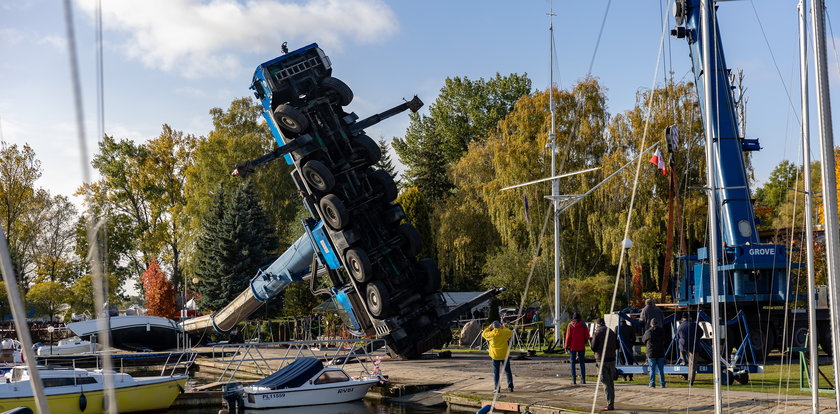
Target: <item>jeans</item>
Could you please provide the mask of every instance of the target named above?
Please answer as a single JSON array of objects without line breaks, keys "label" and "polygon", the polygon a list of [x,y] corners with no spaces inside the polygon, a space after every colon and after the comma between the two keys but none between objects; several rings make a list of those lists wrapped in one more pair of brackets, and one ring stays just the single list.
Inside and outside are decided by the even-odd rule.
[{"label": "jeans", "polygon": [[665,388],[665,383],[664,366],[665,358],[648,358],[649,372],[649,386],[654,387],[655,383],[656,372],[659,372],[660,381],[660,385]]},{"label": "jeans", "polygon": [[570,362],[571,376],[573,383],[576,383],[576,369],[575,364],[579,361],[582,382],[585,383],[585,351],[570,351]]},{"label": "jeans", "polygon": [[495,360],[494,358],[493,363],[494,386],[494,390],[499,390],[500,368],[503,363],[508,382],[508,388],[513,388],[513,382],[510,361],[500,360]]}]

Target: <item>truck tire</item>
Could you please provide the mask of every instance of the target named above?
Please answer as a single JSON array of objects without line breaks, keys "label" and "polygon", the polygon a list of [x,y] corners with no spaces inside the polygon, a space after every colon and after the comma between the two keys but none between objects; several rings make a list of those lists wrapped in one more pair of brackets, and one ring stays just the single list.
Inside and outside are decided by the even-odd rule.
[{"label": "truck tire", "polygon": [[299,110],[291,105],[281,104],[274,109],[274,119],[280,127],[290,132],[297,134],[306,130],[309,126],[308,118]]},{"label": "truck tire", "polygon": [[323,221],[334,230],[340,230],[347,226],[349,222],[349,214],[347,209],[339,197],[334,194],[328,194],[319,201]]},{"label": "truck tire", "polygon": [[415,257],[419,252],[422,246],[420,235],[416,228],[411,224],[406,222],[399,225],[399,232],[403,241],[403,250],[406,255],[410,257]]},{"label": "truck tire", "polygon": [[374,317],[382,319],[387,317],[390,307],[390,293],[382,281],[378,280],[368,283],[366,290],[366,302],[370,312]]},{"label": "truck tire", "polygon": [[311,160],[306,162],[302,168],[302,173],[305,180],[316,190],[326,193],[335,185],[335,177],[326,165],[317,160]]},{"label": "truck tire", "polygon": [[381,193],[382,201],[387,202],[394,201],[398,195],[398,190],[393,178],[385,170],[375,170],[370,175],[371,186],[375,191]]},{"label": "truck tire", "polygon": [[370,137],[364,134],[361,134],[352,138],[352,146],[358,149],[362,153],[367,165],[371,166],[377,163],[382,157],[381,149],[377,143]]},{"label": "truck tire", "polygon": [[418,263],[419,267],[422,272],[423,282],[420,288],[423,293],[433,293],[439,291],[441,287],[441,277],[440,272],[434,260],[430,258],[423,258]]},{"label": "truck tire", "polygon": [[352,90],[342,81],[333,77],[327,77],[322,80],[321,85],[327,92],[331,92],[336,94],[338,98],[338,102],[340,106],[348,106],[352,101],[354,96]]},{"label": "truck tire", "polygon": [[363,249],[356,247],[347,250],[345,254],[345,261],[348,272],[355,281],[359,283],[365,283],[370,281],[373,275],[371,262],[367,254]]}]

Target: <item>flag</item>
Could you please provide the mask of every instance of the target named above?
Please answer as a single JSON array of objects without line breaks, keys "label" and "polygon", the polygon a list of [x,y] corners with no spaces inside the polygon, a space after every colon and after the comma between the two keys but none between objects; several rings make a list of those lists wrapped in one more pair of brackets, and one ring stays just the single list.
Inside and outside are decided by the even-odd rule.
[{"label": "flag", "polygon": [[656,151],[649,161],[651,163],[655,165],[661,170],[663,175],[666,175],[666,167],[664,159],[659,148],[657,148]]},{"label": "flag", "polygon": [[529,213],[529,205],[528,201],[527,192],[523,191],[524,205],[525,217],[526,223],[530,224]]}]

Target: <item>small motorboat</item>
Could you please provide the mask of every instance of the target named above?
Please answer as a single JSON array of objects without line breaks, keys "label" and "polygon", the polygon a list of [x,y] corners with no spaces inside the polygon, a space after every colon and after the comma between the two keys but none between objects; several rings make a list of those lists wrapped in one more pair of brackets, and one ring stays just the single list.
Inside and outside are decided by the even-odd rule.
[{"label": "small motorboat", "polygon": [[344,403],[362,399],[370,388],[381,381],[380,376],[351,377],[340,367],[330,365],[324,366],[320,359],[308,357],[301,357],[269,376],[249,386],[244,386],[240,383],[231,383],[226,385],[223,395],[232,414],[240,408],[253,409],[277,408]]},{"label": "small motorboat", "polygon": [[[98,370],[90,371],[78,368],[39,367],[38,371],[41,378],[50,412],[66,414],[95,414],[104,412],[105,403],[104,382],[106,377],[112,377],[118,412],[125,413],[167,409],[182,391],[189,376],[183,375],[152,377],[133,377],[127,374]],[[20,407],[27,407],[36,410],[36,405],[27,366],[17,366],[0,378],[0,412]]]},{"label": "small motorboat", "polygon": [[57,345],[42,345],[37,348],[37,356],[62,355],[70,355],[87,353],[91,353],[98,350],[102,350],[102,346],[98,344],[94,344],[88,341],[75,336],[70,338],[60,340]]}]

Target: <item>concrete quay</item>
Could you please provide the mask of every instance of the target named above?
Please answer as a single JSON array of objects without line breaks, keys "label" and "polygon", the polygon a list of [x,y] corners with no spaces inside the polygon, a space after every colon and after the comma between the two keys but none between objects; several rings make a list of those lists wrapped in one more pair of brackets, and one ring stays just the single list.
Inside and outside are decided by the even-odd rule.
[{"label": "concrete quay", "polygon": [[[393,403],[414,404],[432,407],[448,405],[454,409],[471,413],[493,400],[492,385],[492,366],[486,352],[456,353],[449,358],[438,358],[431,353],[418,360],[405,361],[382,358],[381,371],[392,383],[386,387],[374,387],[367,395],[367,399],[386,399]],[[529,357],[523,360],[513,360],[514,392],[503,392],[497,396],[497,412],[529,412],[533,414],[583,412],[591,412],[595,392],[594,376],[598,371],[593,363],[587,363],[588,384],[571,385],[567,356],[554,357]],[[676,384],[664,388],[625,383],[620,378],[616,383],[616,413],[714,412],[712,388],[682,387]],[[811,411],[811,395],[788,395],[723,389],[724,413],[762,412],[767,413],[798,413]],[[217,377],[226,365],[200,357],[196,362],[199,376]],[[259,376],[250,362],[242,363],[236,377],[247,382],[254,381]],[[834,397],[825,393],[820,400],[820,411],[824,413],[837,413]],[[595,413],[606,404],[602,385],[597,394]],[[361,374],[361,367],[349,362],[345,369],[351,375]],[[263,350],[263,356],[269,358],[279,355],[283,350]],[[697,376],[700,383],[710,381],[710,376]]]},{"label": "concrete quay", "polygon": [[[400,361],[390,360],[381,362],[382,371],[393,382],[399,384],[437,383],[446,382],[451,384],[433,391],[403,397],[399,400],[429,405],[440,399],[451,406],[477,409],[483,402],[492,401],[492,365],[485,353],[454,353],[451,358]],[[496,406],[504,412],[558,413],[591,411],[596,382],[590,379],[587,384],[571,385],[568,357],[529,357],[529,360],[513,360],[514,392],[502,392],[496,400],[504,403]],[[624,383],[619,379],[616,383],[616,412],[639,413],[689,412],[696,413],[714,412],[714,390],[709,388],[682,388],[676,387],[656,388]],[[809,395],[781,395],[766,393],[723,390],[724,412],[733,413],[757,412],[768,413],[792,413],[811,412],[811,399]],[[820,401],[820,412],[837,413],[833,396],[827,394]],[[595,412],[599,412],[605,402],[602,385],[598,392]],[[587,373],[593,375],[598,372],[594,364],[587,364]]]}]

